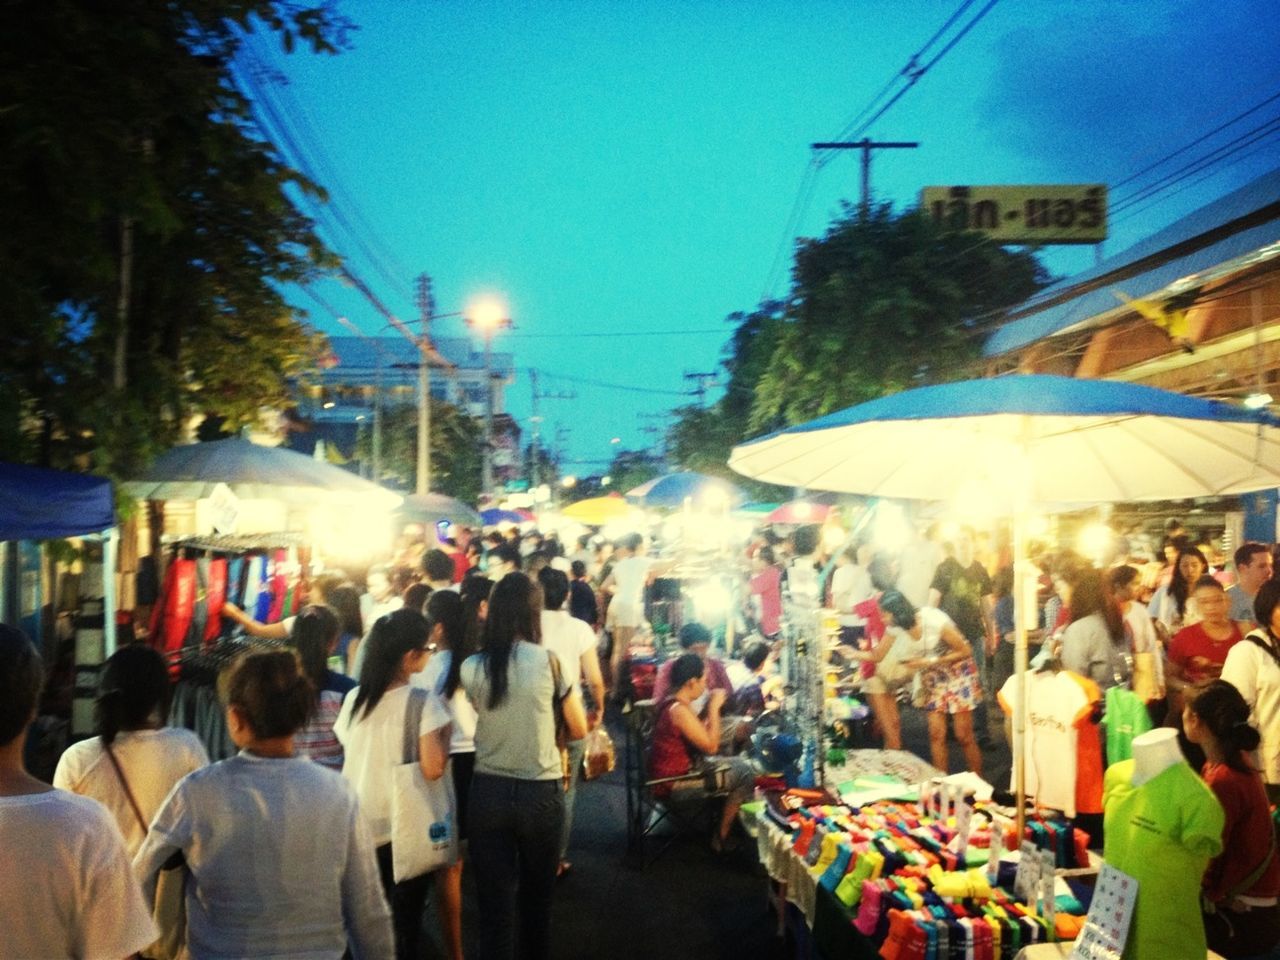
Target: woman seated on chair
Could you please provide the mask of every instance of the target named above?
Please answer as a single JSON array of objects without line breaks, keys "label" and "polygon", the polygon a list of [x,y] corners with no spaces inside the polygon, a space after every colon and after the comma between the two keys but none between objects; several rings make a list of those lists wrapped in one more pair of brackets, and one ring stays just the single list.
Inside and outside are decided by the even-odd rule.
[{"label": "woman seated on chair", "polygon": [[[721,712],[727,692],[719,688],[707,694],[703,660],[697,653],[686,653],[673,662],[670,675],[670,694],[658,707],[650,753],[652,778],[662,778],[701,775],[705,778],[698,783],[666,785],[668,797],[677,802],[725,793],[725,806],[711,847],[718,852],[731,849],[730,832],[740,805],[752,797],[756,772],[746,757],[721,757],[713,755],[720,742]],[[706,699],[705,720],[698,717],[704,695]]]}]

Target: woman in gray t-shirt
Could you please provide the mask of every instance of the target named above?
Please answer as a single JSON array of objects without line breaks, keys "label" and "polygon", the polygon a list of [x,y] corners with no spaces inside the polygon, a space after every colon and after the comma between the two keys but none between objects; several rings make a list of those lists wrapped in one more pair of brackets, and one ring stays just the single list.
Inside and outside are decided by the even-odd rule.
[{"label": "woman in gray t-shirt", "polygon": [[505,575],[493,588],[488,606],[481,651],[462,664],[462,686],[478,712],[475,736],[475,767],[469,802],[469,858],[475,872],[481,918],[481,958],[510,958],[516,955],[516,908],[518,900],[521,953],[531,958],[549,958],[551,899],[559,856],[559,838],[564,810],[562,772],[556,740],[554,700],[562,704],[569,739],[584,737],[589,726],[578,690],[553,669],[551,652],[540,646],[541,592],[536,584],[520,572]]}]

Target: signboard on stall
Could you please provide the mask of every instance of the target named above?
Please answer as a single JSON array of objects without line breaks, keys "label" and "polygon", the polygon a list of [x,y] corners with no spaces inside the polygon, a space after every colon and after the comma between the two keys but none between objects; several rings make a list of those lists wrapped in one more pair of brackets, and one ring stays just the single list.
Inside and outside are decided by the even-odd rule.
[{"label": "signboard on stall", "polygon": [[240,513],[240,503],[239,499],[226,483],[218,483],[213,489],[210,496],[210,503],[213,529],[218,533],[223,534],[235,533]]},{"label": "signboard on stall", "polygon": [[1101,184],[1076,184],[1071,185],[975,186],[928,186],[920,191],[920,209],[936,222],[958,229],[982,233],[997,243],[1035,245],[1058,244],[1097,244],[1107,238],[1107,187]]}]

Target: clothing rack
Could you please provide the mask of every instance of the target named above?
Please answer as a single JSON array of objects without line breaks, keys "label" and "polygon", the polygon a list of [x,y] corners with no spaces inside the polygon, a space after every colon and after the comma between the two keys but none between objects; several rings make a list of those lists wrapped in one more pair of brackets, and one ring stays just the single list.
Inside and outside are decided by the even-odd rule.
[{"label": "clothing rack", "polygon": [[275,533],[252,534],[169,535],[161,539],[164,546],[183,547],[192,549],[234,554],[252,551],[303,546],[308,540],[303,534],[295,532],[273,532]]}]

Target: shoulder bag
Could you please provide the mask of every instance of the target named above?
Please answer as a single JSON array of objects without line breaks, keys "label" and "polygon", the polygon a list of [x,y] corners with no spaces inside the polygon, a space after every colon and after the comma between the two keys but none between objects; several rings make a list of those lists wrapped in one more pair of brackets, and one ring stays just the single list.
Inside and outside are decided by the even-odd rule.
[{"label": "shoulder bag", "polygon": [[561,770],[562,788],[567,791],[574,772],[571,768],[569,753],[567,747],[569,739],[563,704],[564,697],[558,695],[563,681],[561,665],[558,657],[554,651],[547,650],[553,683],[552,702],[556,743],[560,758]]},{"label": "shoulder bag", "polygon": [[426,690],[411,687],[405,712],[401,763],[392,770],[390,815],[393,876],[396,882],[401,882],[455,863],[458,856],[458,839],[453,784],[448,766],[440,778],[429,782],[422,774],[419,761],[419,732],[422,714],[428,695]]},{"label": "shoulder bag", "polygon": [[[187,925],[185,890],[189,873],[182,852],[177,852],[163,867],[158,874],[153,908],[153,918],[160,932],[159,940],[140,953],[149,960],[176,960],[185,953]],[[149,830],[149,825],[142,813],[121,766],[110,745],[103,741],[103,747],[121,784],[131,808],[145,835]]]}]

